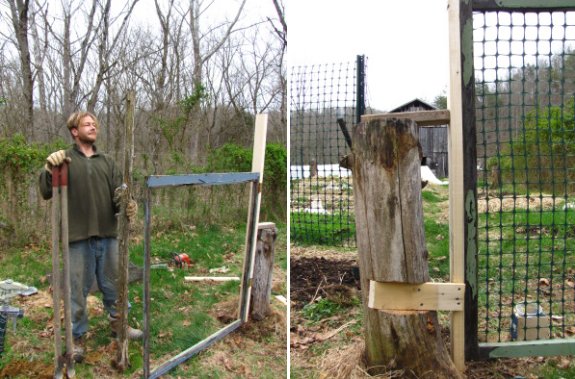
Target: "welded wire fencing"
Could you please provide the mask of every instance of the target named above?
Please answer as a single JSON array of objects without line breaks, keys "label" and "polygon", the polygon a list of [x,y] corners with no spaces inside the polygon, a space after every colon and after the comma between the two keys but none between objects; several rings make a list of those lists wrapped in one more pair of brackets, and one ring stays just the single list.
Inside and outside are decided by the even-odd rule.
[{"label": "welded wire fencing", "polygon": [[478,224],[478,276],[479,342],[522,341],[540,339],[565,338],[575,335],[575,45],[575,11],[481,11],[473,14],[473,27],[477,133],[478,186],[477,190]]},{"label": "welded wire fencing", "polygon": [[355,225],[353,212],[353,195],[350,170],[340,167],[339,161],[350,152],[351,140],[349,134],[353,125],[365,109],[364,90],[365,62],[363,56],[358,56],[356,62],[350,62],[296,67],[292,68],[290,78],[291,100],[290,117],[290,166],[291,200],[290,236],[293,243],[355,246]]}]

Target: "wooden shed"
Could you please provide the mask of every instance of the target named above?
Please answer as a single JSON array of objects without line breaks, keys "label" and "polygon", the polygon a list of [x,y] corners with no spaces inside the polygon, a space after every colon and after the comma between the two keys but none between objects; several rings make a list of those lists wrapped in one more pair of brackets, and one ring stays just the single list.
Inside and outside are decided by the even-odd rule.
[{"label": "wooden shed", "polygon": [[[419,134],[420,141],[424,155],[427,159],[427,163],[430,168],[438,178],[448,178],[448,129],[446,124],[439,126],[432,126],[420,127]],[[437,110],[437,108],[419,99],[415,99],[390,111],[390,113],[423,111],[426,110]]]}]

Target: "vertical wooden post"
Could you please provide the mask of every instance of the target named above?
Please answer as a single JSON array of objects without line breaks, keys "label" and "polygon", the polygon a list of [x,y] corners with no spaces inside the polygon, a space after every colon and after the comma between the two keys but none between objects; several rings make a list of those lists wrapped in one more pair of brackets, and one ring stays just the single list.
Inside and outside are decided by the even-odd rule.
[{"label": "vertical wooden post", "polygon": [[395,367],[409,370],[419,377],[442,378],[461,378],[450,357],[448,351],[442,339],[436,311],[380,311],[369,308],[369,281],[419,284],[429,281],[427,254],[424,233],[420,170],[421,158],[417,124],[410,120],[389,119],[385,120],[372,119],[355,126],[353,133],[353,175],[357,241],[365,326],[365,339],[367,363],[370,374],[382,374]]},{"label": "vertical wooden post", "polygon": [[251,309],[250,314],[253,319],[258,321],[263,319],[269,312],[269,307],[271,295],[273,266],[274,260],[275,244],[275,240],[277,236],[277,229],[274,223],[268,222],[258,224],[257,245],[254,260],[254,271],[251,296]]},{"label": "vertical wooden post", "polygon": [[316,160],[314,159],[312,159],[310,163],[310,178],[313,178],[318,176],[318,165]]},{"label": "vertical wooden post", "polygon": [[477,334],[477,217],[476,200],[477,162],[475,112],[475,87],[473,57],[473,10],[471,1],[449,0],[448,10],[449,26],[450,74],[450,90],[448,101],[451,117],[449,128],[448,150],[449,160],[449,180],[450,270],[450,282],[466,283],[465,302],[465,312],[452,312],[451,317],[451,351],[454,362],[462,372],[465,368],[465,359],[477,356],[478,347]]},{"label": "vertical wooden post", "polygon": [[126,101],[126,105],[124,153],[124,161],[123,178],[125,185],[121,198],[121,210],[119,220],[119,251],[120,255],[118,285],[117,316],[119,320],[118,341],[118,348],[114,365],[118,371],[123,372],[129,365],[128,342],[127,334],[128,328],[128,294],[129,272],[129,241],[130,227],[128,218],[126,214],[126,208],[132,197],[132,165],[134,150],[134,117],[135,93],[131,91],[127,94]]},{"label": "vertical wooden post", "polygon": [[246,239],[246,256],[245,256],[240,299],[240,318],[243,322],[247,322],[249,314],[254,266],[254,257],[256,249],[257,227],[259,222],[259,218],[261,199],[261,191],[263,182],[268,116],[267,114],[256,114],[253,151],[252,158],[252,172],[256,172],[260,173],[258,182],[253,184],[250,193],[250,202],[249,206],[250,212],[248,215]]}]

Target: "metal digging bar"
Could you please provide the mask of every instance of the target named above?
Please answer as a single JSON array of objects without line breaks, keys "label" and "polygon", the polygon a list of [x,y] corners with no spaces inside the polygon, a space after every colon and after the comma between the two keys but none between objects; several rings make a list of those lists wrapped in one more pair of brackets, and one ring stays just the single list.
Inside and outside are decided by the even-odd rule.
[{"label": "metal digging bar", "polygon": [[64,162],[61,171],[61,178],[60,182],[61,190],[61,238],[64,268],[64,310],[65,332],[66,350],[65,357],[67,374],[69,378],[75,377],[75,372],[74,361],[72,356],[74,344],[73,343],[71,311],[70,263],[69,256],[68,212],[68,197],[67,193],[68,179],[68,163]]},{"label": "metal digging bar", "polygon": [[60,240],[60,174],[60,167],[54,167],[52,170],[52,208],[51,212],[52,234],[52,282],[54,337],[54,368],[55,366],[54,378],[59,379],[63,378],[63,374],[64,360],[62,354],[61,324],[60,307],[61,293],[60,270],[59,244]]},{"label": "metal digging bar", "polygon": [[[65,365],[67,378],[71,378],[75,377],[75,372],[74,361],[72,356],[73,348],[73,341],[71,315],[70,278],[68,223],[68,203],[67,196],[68,174],[68,162],[65,161],[61,166],[54,167],[52,171],[53,202],[52,207],[52,247],[53,281],[54,321],[55,355],[54,359],[55,367],[54,378],[63,378],[63,370]],[[62,246],[64,280],[63,286],[65,340],[65,353],[62,352],[60,303],[62,295],[62,284],[60,276],[60,269],[59,246],[60,242]]]}]

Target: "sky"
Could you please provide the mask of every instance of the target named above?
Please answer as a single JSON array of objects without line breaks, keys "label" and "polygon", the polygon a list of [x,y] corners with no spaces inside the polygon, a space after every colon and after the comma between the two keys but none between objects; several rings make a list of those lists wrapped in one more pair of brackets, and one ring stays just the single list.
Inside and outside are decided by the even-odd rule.
[{"label": "sky", "polygon": [[353,61],[357,55],[365,55],[367,59],[367,105],[382,111],[387,111],[417,98],[432,103],[436,96],[447,93],[449,78],[447,0],[287,0],[286,6],[288,29],[288,66],[304,66],[314,64],[326,64]]}]

